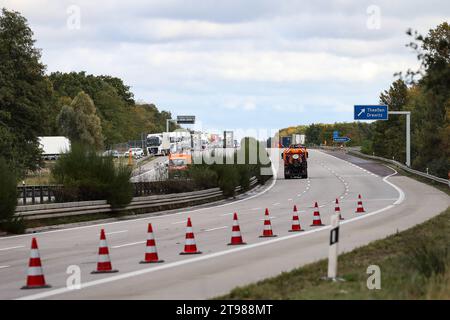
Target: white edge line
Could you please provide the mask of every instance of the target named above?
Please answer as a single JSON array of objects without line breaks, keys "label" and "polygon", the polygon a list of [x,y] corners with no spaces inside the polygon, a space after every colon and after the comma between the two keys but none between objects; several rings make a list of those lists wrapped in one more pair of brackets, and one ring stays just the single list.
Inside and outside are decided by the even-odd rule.
[{"label": "white edge line", "polygon": [[[271,244],[286,240],[304,236],[310,234],[326,230],[332,227],[328,225],[320,228],[309,230],[299,234],[294,234],[248,245],[244,247],[235,248],[205,255],[203,256],[174,262],[148,269],[144,269],[130,272],[110,277],[92,281],[81,284],[81,288],[77,290],[128,278],[157,271],[171,268],[187,264],[201,261],[222,256],[233,253],[246,250],[257,247]],[[392,186],[399,192],[399,196],[396,202],[378,210],[343,221],[341,224],[346,224],[352,222],[361,220],[381,213],[394,207],[395,205],[403,202],[405,198],[403,190],[387,180],[390,177],[398,173],[393,169],[395,172],[383,178],[383,181]],[[66,287],[32,295],[21,297],[15,300],[32,300],[44,298],[68,292],[74,290]],[[348,162],[348,161],[340,159],[340,160]]]}]

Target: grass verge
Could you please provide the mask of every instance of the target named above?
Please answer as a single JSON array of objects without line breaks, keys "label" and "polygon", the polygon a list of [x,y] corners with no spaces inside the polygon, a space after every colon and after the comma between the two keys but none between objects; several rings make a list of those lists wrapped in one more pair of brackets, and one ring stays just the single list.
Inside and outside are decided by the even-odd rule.
[{"label": "grass verge", "polygon": [[[327,274],[327,260],[323,260],[244,287],[236,288],[226,295],[217,298],[222,299],[450,299],[450,207],[441,214],[419,225],[381,240],[376,241],[339,256],[339,275],[346,281],[340,282],[325,281],[320,278]],[[366,272],[369,265],[378,265],[381,270],[381,290],[368,290],[367,285],[367,280],[369,276]]]}]

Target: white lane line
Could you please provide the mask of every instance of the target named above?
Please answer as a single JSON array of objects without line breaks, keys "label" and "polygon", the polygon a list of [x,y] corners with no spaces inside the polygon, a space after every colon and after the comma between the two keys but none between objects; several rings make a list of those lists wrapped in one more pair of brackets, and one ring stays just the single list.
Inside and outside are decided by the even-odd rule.
[{"label": "white lane line", "polygon": [[272,204],[273,206],[277,206],[281,204],[278,202]]},{"label": "white lane line", "polygon": [[3,265],[5,266],[0,266],[0,269],[11,267],[7,265]]},{"label": "white lane line", "polygon": [[[180,266],[206,260],[246,250],[279,242],[286,240],[304,236],[330,229],[330,226],[318,227],[320,228],[305,231],[301,233],[294,234],[272,239],[237,248],[217,252],[185,260],[182,260],[151,268],[147,268],[100,279],[82,283],[81,288],[77,290],[125,279],[145,274]],[[383,178],[383,181],[395,187],[399,192],[399,196],[396,203],[387,206],[378,210],[340,222],[340,224],[345,224],[364,219],[381,213],[390,209],[403,202],[405,198],[404,193],[401,189],[390,182],[386,180],[393,175],[398,174],[396,172]],[[16,300],[33,300],[45,298],[56,295],[66,293],[75,289],[71,289],[67,287],[60,288],[40,293],[19,298]]]},{"label": "white lane line", "polygon": [[225,216],[234,214],[234,212],[232,212],[228,213],[220,214],[220,216]]},{"label": "white lane line", "polygon": [[182,220],[184,221],[179,221],[171,223],[172,224],[176,224],[187,223],[187,220]]},{"label": "white lane line", "polygon": [[122,233],[128,232],[128,230],[123,230],[119,231],[107,232],[106,235],[108,235]]},{"label": "white lane line", "polygon": [[290,198],[289,197],[288,201],[292,201],[294,199]]},{"label": "white lane line", "polygon": [[215,231],[213,230],[218,230],[226,228],[228,228],[228,226],[224,226],[220,227],[214,228],[204,230],[204,232]]},{"label": "white lane line", "polygon": [[140,241],[138,242],[128,243],[120,245],[112,246],[110,247],[113,248],[120,248],[134,245],[146,243],[146,241]]},{"label": "white lane line", "polygon": [[0,251],[5,251],[15,249],[26,247],[23,245],[19,246],[17,246],[4,248],[0,248]]},{"label": "white lane line", "polygon": [[262,209],[258,207],[259,208],[254,208],[250,209],[253,211]]}]

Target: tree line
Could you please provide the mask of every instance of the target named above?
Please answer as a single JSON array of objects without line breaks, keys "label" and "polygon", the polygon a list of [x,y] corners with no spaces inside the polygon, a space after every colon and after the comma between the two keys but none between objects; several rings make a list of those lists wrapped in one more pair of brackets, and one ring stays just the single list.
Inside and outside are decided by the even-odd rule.
[{"label": "tree line", "polygon": [[[390,111],[411,111],[411,151],[412,167],[423,172],[428,168],[429,173],[435,175],[447,178],[450,170],[450,27],[448,23],[444,22],[428,32],[425,37],[408,29],[407,33],[412,39],[406,46],[414,50],[420,63],[420,70],[409,70],[395,74],[396,78],[387,90],[380,94],[379,103],[388,105]],[[388,120],[368,123],[356,122],[325,124],[317,124],[294,126],[280,130],[279,136],[286,136],[296,133],[305,134],[307,145],[339,145],[332,140],[333,131],[338,130],[340,135],[347,136],[352,139],[346,146],[361,146],[361,150],[365,153],[378,155],[389,159],[393,158],[403,163],[406,161],[405,140],[406,120],[404,116],[391,115]]]},{"label": "tree line", "polygon": [[65,135],[72,141],[91,146],[98,150],[114,144],[134,139],[140,139],[141,133],[163,132],[167,119],[172,117],[169,111],[161,111],[153,104],[137,103],[129,87],[119,78],[106,75],[94,76],[83,71],[70,73],[56,72],[46,75],[46,67],[41,61],[41,50],[36,48],[33,33],[26,20],[20,13],[3,8],[0,14],[0,154],[20,177],[28,170],[37,170],[41,165],[38,137],[48,135]]}]

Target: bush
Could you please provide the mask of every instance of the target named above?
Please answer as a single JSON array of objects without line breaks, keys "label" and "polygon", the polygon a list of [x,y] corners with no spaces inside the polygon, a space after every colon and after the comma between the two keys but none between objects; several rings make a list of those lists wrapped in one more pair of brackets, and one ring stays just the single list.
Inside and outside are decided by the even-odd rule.
[{"label": "bush", "polygon": [[130,203],[133,195],[133,187],[130,181],[131,173],[131,169],[122,165],[116,168],[112,157],[103,157],[97,154],[93,149],[77,144],[73,144],[71,150],[60,157],[55,164],[52,170],[53,177],[57,183],[61,184],[65,187],[58,192],[57,198],[66,201],[107,200],[110,205],[114,208],[123,207]]},{"label": "bush", "polygon": [[422,242],[419,246],[410,248],[410,252],[408,258],[409,264],[415,268],[419,273],[427,278],[431,277],[432,275],[436,275],[445,273],[449,260],[450,256],[449,251],[449,247],[442,247],[431,241],[427,242]]},{"label": "bush", "polygon": [[213,170],[204,165],[201,165],[197,166],[191,166],[189,169],[189,175],[193,181],[196,187],[200,189],[206,189],[213,188],[218,186],[218,177],[217,173]]},{"label": "bush", "polygon": [[11,169],[6,162],[4,158],[0,158],[0,175],[1,179],[0,188],[0,221],[7,220],[11,219],[14,215],[17,204],[17,180],[15,175]]},{"label": "bush", "polygon": [[15,234],[24,234],[26,229],[24,221],[22,217],[16,217],[18,216],[14,217],[11,217],[1,223],[1,229],[7,232]]},{"label": "bush", "polygon": [[225,164],[220,166],[219,175],[219,186],[223,192],[224,195],[230,197],[235,195],[235,189],[239,184],[239,173],[236,165]]}]

